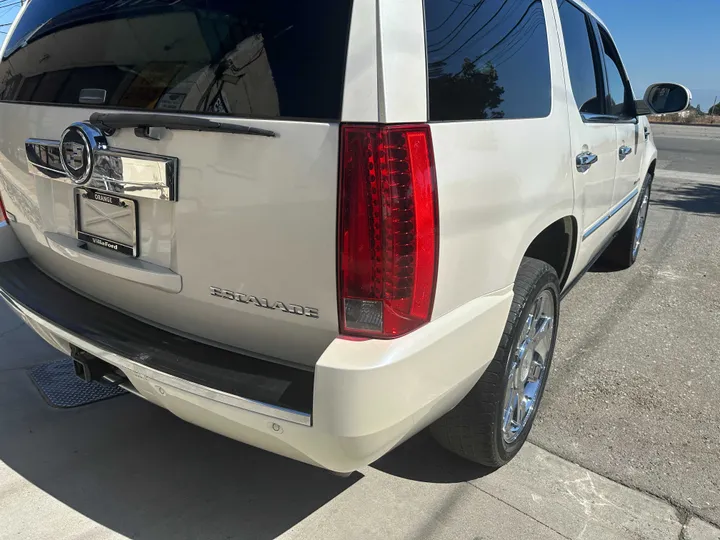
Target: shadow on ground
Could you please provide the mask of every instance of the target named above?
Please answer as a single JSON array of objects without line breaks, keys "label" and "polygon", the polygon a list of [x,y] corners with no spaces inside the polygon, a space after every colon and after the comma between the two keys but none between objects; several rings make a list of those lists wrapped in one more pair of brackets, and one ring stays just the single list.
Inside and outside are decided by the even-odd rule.
[{"label": "shadow on ground", "polygon": [[362,478],[358,472],[345,479],[322,470],[261,451],[188,424],[165,411],[133,396],[123,396],[71,410],[59,410],[48,407],[32,386],[23,370],[0,372],[0,393],[9,390],[0,401],[0,459],[18,474],[59,501],[107,528],[133,539],[216,539],[237,538],[272,539],[288,530]]},{"label": "shadow on ground", "polygon": [[[72,409],[56,409],[47,405],[29,378],[27,368],[63,356],[47,345],[6,309],[0,305],[0,351],[14,351],[0,356],[0,461],[40,490],[104,527],[135,540],[252,538],[269,540],[285,532],[362,479],[360,472],[344,478],[323,470],[262,451],[186,423],[166,411],[134,396],[126,395]],[[452,483],[479,478],[492,471],[466,462],[444,451],[424,431],[372,465],[375,469],[400,477],[435,483]],[[0,507],[3,497],[18,497],[12,475],[0,491]],[[33,521],[31,509],[27,515],[7,517]]]},{"label": "shadow on ground", "polygon": [[[38,488],[69,507],[107,528],[132,539],[220,539],[233,538],[272,539],[285,532],[362,479],[363,475],[357,472],[346,478],[256,449],[191,425],[136,397],[127,395],[73,409],[53,409],[46,404],[30,381],[24,368],[0,372],[0,461]],[[373,464],[373,468],[395,476],[431,483],[455,483],[479,478],[493,471],[464,461],[440,448],[426,432],[422,432]]]},{"label": "shadow on ground", "polygon": [[681,210],[697,214],[714,215],[720,215],[720,184],[699,183],[685,184],[670,188],[662,187],[654,187],[653,194],[653,204],[668,208]]},{"label": "shadow on ground", "polygon": [[431,483],[453,483],[464,482],[478,479],[491,473],[495,470],[472,463],[450,453],[438,445],[425,430],[417,435],[374,463],[372,467],[392,475],[412,480]]}]

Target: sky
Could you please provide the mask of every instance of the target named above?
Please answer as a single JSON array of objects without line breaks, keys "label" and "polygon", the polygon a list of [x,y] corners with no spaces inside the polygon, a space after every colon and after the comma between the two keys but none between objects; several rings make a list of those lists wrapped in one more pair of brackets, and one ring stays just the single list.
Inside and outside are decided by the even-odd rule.
[{"label": "sky", "polygon": [[601,18],[610,31],[617,45],[637,97],[641,98],[649,85],[655,82],[674,82],[686,85],[693,92],[693,105],[700,105],[705,112],[712,106],[716,95],[720,102],[720,0],[585,0],[586,4]]},{"label": "sky", "polygon": [[[647,86],[655,82],[677,82],[689,87],[693,94],[693,105],[700,105],[705,112],[712,105],[716,95],[720,101],[720,0],[585,0],[587,5],[602,19],[612,33],[624,62],[637,98],[641,98]],[[9,28],[1,25],[11,23],[18,9],[17,0],[0,0],[0,32]]]}]

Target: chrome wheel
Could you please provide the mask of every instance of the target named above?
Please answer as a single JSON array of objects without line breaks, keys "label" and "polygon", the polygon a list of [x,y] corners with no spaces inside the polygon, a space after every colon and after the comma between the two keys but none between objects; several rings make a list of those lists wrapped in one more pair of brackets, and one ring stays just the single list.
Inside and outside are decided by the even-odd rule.
[{"label": "chrome wheel", "polygon": [[557,307],[555,298],[550,290],[544,290],[535,300],[524,324],[512,356],[505,394],[502,428],[503,440],[508,444],[515,442],[524,430],[536,407],[547,372],[549,357],[552,347]]},{"label": "chrome wheel", "polygon": [[634,239],[633,251],[632,254],[634,260],[637,256],[643,235],[649,204],[649,193],[646,192],[643,197],[637,218]]}]

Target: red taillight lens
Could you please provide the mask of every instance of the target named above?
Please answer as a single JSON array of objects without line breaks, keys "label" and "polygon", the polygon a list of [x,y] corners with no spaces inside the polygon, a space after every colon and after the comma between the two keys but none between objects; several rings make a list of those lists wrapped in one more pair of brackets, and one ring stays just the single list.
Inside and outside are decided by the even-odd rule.
[{"label": "red taillight lens", "polygon": [[342,334],[389,338],[405,334],[430,320],[435,291],[438,245],[438,221],[436,181],[430,129],[425,125],[374,126],[364,125],[343,125],[342,129],[341,176],[339,211],[339,293],[340,329]]}]

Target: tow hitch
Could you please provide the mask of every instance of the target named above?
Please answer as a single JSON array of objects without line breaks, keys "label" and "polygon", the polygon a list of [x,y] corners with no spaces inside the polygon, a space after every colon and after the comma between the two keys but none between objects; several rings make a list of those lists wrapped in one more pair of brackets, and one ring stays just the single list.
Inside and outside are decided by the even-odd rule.
[{"label": "tow hitch", "polygon": [[80,378],[87,382],[97,381],[106,384],[112,384],[116,385],[126,379],[119,374],[117,368],[106,362],[80,349],[71,344],[71,356],[73,360],[75,374]]}]

